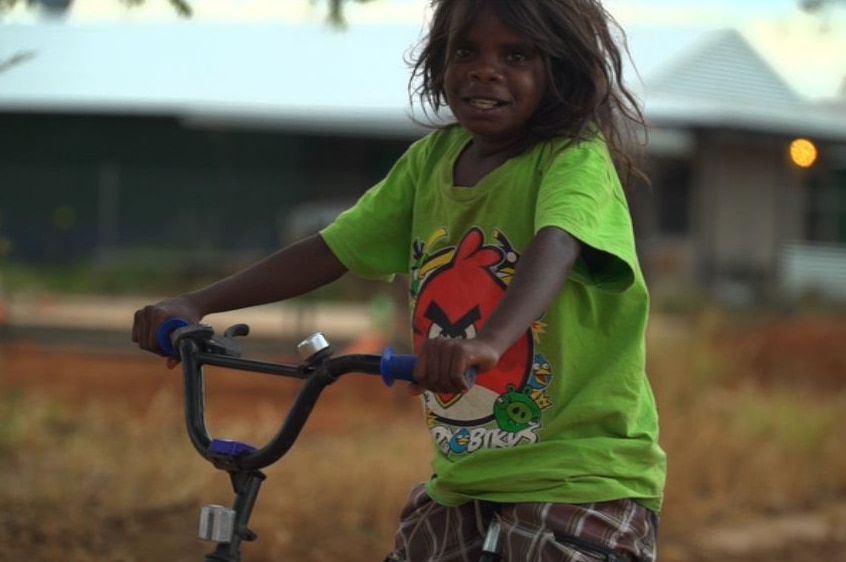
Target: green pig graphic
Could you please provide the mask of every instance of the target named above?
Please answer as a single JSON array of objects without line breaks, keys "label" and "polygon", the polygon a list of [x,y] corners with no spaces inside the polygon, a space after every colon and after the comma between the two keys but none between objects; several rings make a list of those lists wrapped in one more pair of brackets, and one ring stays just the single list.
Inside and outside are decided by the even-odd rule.
[{"label": "green pig graphic", "polygon": [[508,385],[507,392],[499,396],[494,405],[494,414],[498,427],[504,431],[515,433],[523,430],[540,421],[541,411],[539,407],[527,393],[531,392],[531,388],[526,387],[523,392],[516,391],[514,385]]}]

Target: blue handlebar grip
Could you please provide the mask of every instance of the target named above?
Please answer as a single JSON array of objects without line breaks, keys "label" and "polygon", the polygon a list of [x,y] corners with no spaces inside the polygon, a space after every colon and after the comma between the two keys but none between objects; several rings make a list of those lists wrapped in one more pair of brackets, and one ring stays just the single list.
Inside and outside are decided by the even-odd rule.
[{"label": "blue handlebar grip", "polygon": [[171,318],[161,324],[157,332],[158,345],[162,352],[169,357],[179,357],[178,351],[171,341],[170,337],[173,332],[178,329],[186,326],[189,324],[186,320],[179,318]]},{"label": "blue handlebar grip", "polygon": [[392,348],[387,348],[383,351],[380,363],[380,373],[384,382],[388,386],[392,386],[397,379],[412,382],[414,381],[413,374],[417,358],[413,355],[394,354]]},{"label": "blue handlebar grip", "polygon": [[477,369],[474,367],[470,367],[465,371],[464,376],[467,383],[467,387],[470,388],[474,385],[477,375]]},{"label": "blue handlebar grip", "polygon": [[[384,382],[388,386],[392,386],[396,380],[402,380],[410,382],[414,382],[413,374],[416,361],[416,356],[412,355],[394,355],[392,348],[386,348],[383,352],[380,363],[380,373]],[[472,387],[475,382],[478,370],[471,366],[464,374],[468,389]]]}]

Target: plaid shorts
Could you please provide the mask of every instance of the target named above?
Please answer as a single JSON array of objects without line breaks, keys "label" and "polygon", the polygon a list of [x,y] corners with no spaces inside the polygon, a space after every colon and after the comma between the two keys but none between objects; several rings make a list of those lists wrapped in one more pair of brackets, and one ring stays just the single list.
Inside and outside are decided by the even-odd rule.
[{"label": "plaid shorts", "polygon": [[474,501],[453,508],[439,505],[426,494],[423,484],[418,484],[412,490],[401,515],[400,525],[395,537],[395,549],[384,562],[477,562],[480,557],[488,523],[494,518],[500,522],[499,553],[503,562],[597,562],[651,562],[655,561],[658,518],[654,512],[631,500],[621,500],[578,505],[543,503],[496,504]]}]

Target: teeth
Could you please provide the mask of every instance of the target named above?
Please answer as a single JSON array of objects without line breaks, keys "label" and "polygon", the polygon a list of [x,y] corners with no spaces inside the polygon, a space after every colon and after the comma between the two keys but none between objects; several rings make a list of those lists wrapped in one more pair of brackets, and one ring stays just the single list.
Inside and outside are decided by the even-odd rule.
[{"label": "teeth", "polygon": [[495,101],[491,100],[475,99],[471,99],[469,103],[475,107],[483,109],[491,109],[497,106],[499,104]]}]

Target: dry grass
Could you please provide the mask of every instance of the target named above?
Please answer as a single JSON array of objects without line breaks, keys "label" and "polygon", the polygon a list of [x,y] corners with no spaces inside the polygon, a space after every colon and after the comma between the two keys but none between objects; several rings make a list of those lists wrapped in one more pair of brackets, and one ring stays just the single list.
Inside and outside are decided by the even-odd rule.
[{"label": "dry grass", "polygon": [[[228,479],[207,465],[190,449],[182,426],[180,396],[162,391],[141,414],[108,403],[68,404],[41,396],[5,391],[0,408],[0,561],[64,562],[199,561],[209,547],[196,539],[196,513],[201,503],[230,503],[231,495]],[[670,473],[661,535],[667,559],[686,560],[684,550],[690,530],[716,522],[741,521],[750,516],[813,509],[846,496],[846,449],[842,432],[846,424],[846,385],[821,392],[812,385],[796,384],[808,372],[780,373],[780,380],[761,384],[767,375],[741,377],[734,375],[745,358],[718,343],[728,320],[718,316],[703,316],[688,335],[675,334],[652,342],[650,368],[662,417],[662,441],[670,457]],[[349,560],[378,560],[389,547],[397,513],[411,484],[428,475],[429,444],[415,408],[410,401],[381,422],[373,416],[342,432],[308,427],[289,455],[270,469],[251,523],[260,540],[244,546],[244,562]],[[259,440],[275,432],[279,410],[267,407],[248,416],[226,418],[217,430],[228,436],[252,435]],[[316,415],[338,416],[376,407],[362,393],[349,402],[348,412],[317,410]],[[792,368],[802,371],[801,361]]]},{"label": "dry grass", "polygon": [[[211,548],[195,538],[198,507],[208,503],[231,504],[232,494],[228,476],[213,469],[190,448],[182,425],[180,397],[163,391],[143,415],[105,404],[90,404],[77,408],[35,395],[14,395],[0,401],[0,507],[0,561],[64,562],[197,561]],[[377,425],[370,421],[345,431],[307,428],[287,457],[269,469],[250,525],[259,535],[258,543],[244,545],[244,560],[259,562],[282,559],[305,560],[368,560],[381,557],[389,547],[398,510],[411,483],[428,476],[429,441],[415,411],[407,411],[389,424]],[[264,406],[244,419],[226,416],[212,427],[216,435],[262,443],[277,430],[282,408]],[[342,414],[336,411],[328,413],[334,419]],[[353,405],[346,414],[355,415]]]},{"label": "dry grass", "polygon": [[677,342],[654,354],[651,371],[662,416],[662,442],[669,456],[669,473],[663,525],[665,533],[672,537],[684,535],[686,529],[704,523],[741,520],[752,515],[809,509],[829,501],[846,498],[846,451],[842,429],[846,423],[846,379],[841,389],[823,392],[784,380],[762,385],[757,381],[725,376],[737,366],[738,357],[731,355],[716,356],[710,329],[706,324],[691,340]]}]

